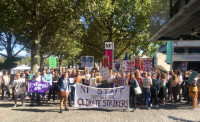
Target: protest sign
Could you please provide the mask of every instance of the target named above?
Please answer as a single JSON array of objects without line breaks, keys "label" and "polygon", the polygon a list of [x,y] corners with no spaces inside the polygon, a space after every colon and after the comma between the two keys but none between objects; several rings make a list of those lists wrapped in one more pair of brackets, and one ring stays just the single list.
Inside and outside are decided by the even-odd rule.
[{"label": "protest sign", "polygon": [[122,64],[122,60],[121,59],[117,59],[113,61],[113,65],[112,69],[114,73],[119,72],[123,71],[122,70],[123,65]]},{"label": "protest sign", "polygon": [[81,67],[94,67],[94,56],[82,56],[81,59]]},{"label": "protest sign", "polygon": [[148,58],[149,59],[143,59],[143,71],[146,72],[152,72],[153,67],[152,66],[152,59]]},{"label": "protest sign", "polygon": [[[108,56],[109,58],[109,63],[108,67],[111,68],[112,68],[113,54],[113,50],[105,50],[104,52],[104,56]],[[104,65],[104,67],[105,67],[105,66]]]},{"label": "protest sign", "polygon": [[125,109],[129,108],[129,95],[130,87],[128,86],[124,86],[112,88],[97,88],[84,85],[80,84],[76,84],[75,99],[75,107],[88,108],[102,108],[119,109]]},{"label": "protest sign", "polygon": [[29,74],[29,80],[32,80],[35,75],[36,74]]},{"label": "protest sign", "polygon": [[181,70],[182,72],[187,71],[187,68],[188,62],[184,61],[185,62],[182,62],[181,66]]},{"label": "protest sign", "polygon": [[194,84],[196,80],[196,78],[198,75],[198,73],[194,71],[192,71],[192,73],[187,82],[189,84]]},{"label": "protest sign", "polygon": [[52,80],[52,74],[45,74],[44,79],[46,80],[44,81],[51,82]]},{"label": "protest sign", "polygon": [[103,80],[105,80],[109,78],[109,71],[108,67],[104,68],[105,67],[101,67],[100,70],[101,75]]},{"label": "protest sign", "polygon": [[56,68],[57,67],[56,62],[56,57],[49,57],[49,68]]},{"label": "protest sign", "polygon": [[109,65],[109,56],[103,56],[103,65],[104,67],[108,67]]},{"label": "protest sign", "polygon": [[135,67],[140,67],[141,63],[140,57],[135,57]]},{"label": "protest sign", "polygon": [[50,85],[50,83],[46,82],[31,81],[30,81],[28,83],[28,92],[33,92],[44,93],[49,89]]},{"label": "protest sign", "polygon": [[123,68],[124,72],[131,72],[135,71],[134,62],[135,61],[129,60],[124,60],[123,63]]}]

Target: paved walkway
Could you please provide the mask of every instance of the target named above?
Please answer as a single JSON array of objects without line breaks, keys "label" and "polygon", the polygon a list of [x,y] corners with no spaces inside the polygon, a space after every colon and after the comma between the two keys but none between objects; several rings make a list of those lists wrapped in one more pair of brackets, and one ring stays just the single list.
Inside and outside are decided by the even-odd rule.
[{"label": "paved walkway", "polygon": [[31,101],[27,101],[26,105],[28,106],[24,107],[21,107],[21,104],[19,100],[18,105],[19,106],[15,108],[11,107],[14,105],[14,101],[8,101],[5,97],[5,100],[0,100],[0,122],[55,122],[55,121],[59,122],[63,121],[86,122],[107,122],[111,121],[116,122],[166,122],[181,121],[179,122],[191,121],[200,122],[200,108],[193,110],[191,106],[181,103],[176,106],[174,106],[170,104],[160,107],[160,109],[157,109],[153,106],[151,110],[141,109],[139,109],[138,108],[136,112],[132,112],[121,110],[114,110],[92,109],[82,109],[73,107],[69,107],[70,111],[65,111],[61,114],[57,112],[59,112],[59,100],[56,100],[56,102],[50,101],[52,102],[48,103],[44,100],[42,101],[42,105],[39,107],[35,106],[33,107],[29,107]]}]

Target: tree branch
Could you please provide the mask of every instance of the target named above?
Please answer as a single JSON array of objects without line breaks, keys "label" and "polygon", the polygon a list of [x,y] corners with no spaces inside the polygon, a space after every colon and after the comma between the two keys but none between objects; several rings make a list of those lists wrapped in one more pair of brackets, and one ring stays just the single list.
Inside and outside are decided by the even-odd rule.
[{"label": "tree branch", "polygon": [[126,46],[116,57],[117,60],[124,52],[130,45],[126,45]]},{"label": "tree branch", "polygon": [[25,47],[21,48],[14,56],[14,57],[18,55],[22,50],[24,50]]},{"label": "tree branch", "polygon": [[0,53],[0,55],[7,58],[8,57],[4,54]]}]

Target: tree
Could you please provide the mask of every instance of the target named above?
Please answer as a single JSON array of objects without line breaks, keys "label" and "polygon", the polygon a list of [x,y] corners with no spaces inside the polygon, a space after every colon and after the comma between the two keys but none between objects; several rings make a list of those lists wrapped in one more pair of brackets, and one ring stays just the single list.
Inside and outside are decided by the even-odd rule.
[{"label": "tree", "polygon": [[[78,13],[76,11],[81,10],[81,6],[84,5],[84,1],[78,0],[59,0],[53,1],[55,0],[48,1],[40,0],[42,1],[34,0],[27,1],[25,0],[17,0],[13,1],[3,0],[0,3],[0,7],[3,8],[3,9],[0,15],[9,11],[9,14],[6,14],[3,19],[6,20],[3,24],[7,24],[15,33],[22,34],[27,38],[30,40],[24,44],[26,44],[30,46],[31,52],[31,69],[32,67],[34,73],[37,72],[38,66],[39,52],[41,39],[42,39],[44,34],[50,32],[55,33],[58,29],[62,27],[63,22],[68,22],[65,20],[72,20],[71,16]],[[14,22],[14,26],[10,26],[10,22]],[[51,26],[52,30],[50,30],[46,29],[50,26]]]},{"label": "tree", "polygon": [[[10,69],[16,67],[17,65],[16,61],[18,61],[21,59],[16,56],[20,53],[20,52],[24,50],[25,47],[20,45],[19,40],[22,39],[19,35],[16,35],[9,30],[5,28],[6,29],[1,28],[2,31],[0,31],[0,45],[1,43],[0,48],[5,51],[6,51],[6,54],[0,53],[0,55],[6,58],[6,60],[2,63],[0,63],[0,69],[7,69],[9,72],[10,74]],[[15,54],[14,50],[17,51]],[[19,48],[18,50],[16,49]]]},{"label": "tree", "polygon": [[100,0],[102,1],[97,0],[93,0],[88,3],[88,7],[86,7],[82,16],[82,20],[84,24],[87,31],[86,31],[81,42],[83,46],[83,50],[82,54],[87,53],[86,55],[94,55],[98,60],[102,57],[104,49],[104,42],[108,41],[110,42],[114,42],[114,58],[118,58],[127,52],[134,52],[132,53],[137,54],[143,50],[143,54],[149,55],[158,48],[152,44],[154,43],[146,41],[149,37],[150,20],[151,4],[151,0]]}]

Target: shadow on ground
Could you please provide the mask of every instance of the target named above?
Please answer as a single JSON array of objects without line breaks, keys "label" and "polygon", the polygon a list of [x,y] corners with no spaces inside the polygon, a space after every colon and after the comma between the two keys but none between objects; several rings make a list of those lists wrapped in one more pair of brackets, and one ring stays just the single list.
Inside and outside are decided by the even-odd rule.
[{"label": "shadow on ground", "polygon": [[172,116],[168,116],[168,118],[174,120],[174,121],[183,122],[196,122],[194,121],[188,120],[181,118],[174,117]]}]

